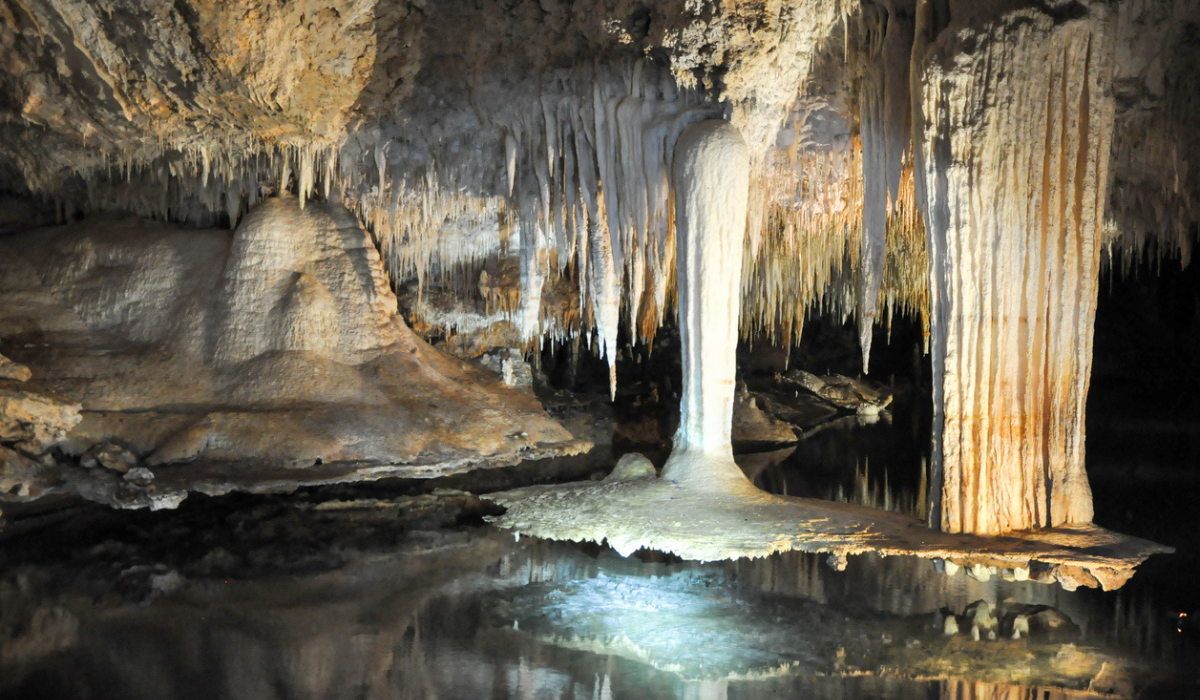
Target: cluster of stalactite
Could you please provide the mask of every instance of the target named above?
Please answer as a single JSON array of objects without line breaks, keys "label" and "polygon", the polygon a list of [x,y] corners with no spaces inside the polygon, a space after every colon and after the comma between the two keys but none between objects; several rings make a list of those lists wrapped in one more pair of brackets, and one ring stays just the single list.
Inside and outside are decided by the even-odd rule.
[{"label": "cluster of stalactite", "polygon": [[[619,329],[633,342],[652,343],[658,327],[673,314],[675,237],[670,169],[677,134],[696,120],[723,116],[738,121],[739,105],[717,104],[699,86],[681,87],[679,73],[645,58],[614,66],[593,65],[549,72],[532,91],[523,86],[502,109],[473,117],[474,155],[452,154],[450,145],[388,127],[359,128],[338,141],[316,139],[271,143],[230,135],[228,142],[165,143],[81,161],[76,189],[42,182],[44,189],[78,194],[78,201],[62,201],[62,211],[123,210],[150,218],[233,226],[260,198],[281,192],[340,199],[376,237],[394,284],[449,285],[511,321],[528,348],[540,341],[585,338],[600,356],[614,360]],[[919,68],[927,47],[941,29],[924,25],[885,2],[831,15],[842,29],[811,28],[841,45],[819,49],[839,53],[850,94],[840,109],[848,125],[845,141],[820,144],[781,141],[754,152],[740,324],[742,336],[795,344],[810,312],[857,320],[866,369],[873,327],[900,313],[922,318],[930,348],[931,293],[926,208],[932,197],[924,181],[942,171],[924,161],[925,133],[953,120],[951,112],[914,109],[942,88],[924,81]],[[1101,247],[1128,263],[1144,253],[1190,256],[1192,212],[1183,129],[1195,99],[1189,91],[1174,90],[1165,107],[1115,142],[1130,172],[1174,172],[1113,194],[1116,221],[1106,223]],[[480,276],[485,261],[508,255],[520,260],[519,294],[492,294]],[[798,134],[804,127],[805,112],[796,107],[781,126]]]},{"label": "cluster of stalactite", "polygon": [[903,166],[896,199],[885,204],[885,225],[880,268],[872,273],[878,282],[865,288],[861,282],[867,265],[860,253],[863,245],[864,195],[861,146],[856,140],[842,152],[781,153],[756,182],[765,216],[758,241],[746,259],[743,276],[742,334],[788,345],[799,341],[807,314],[814,312],[849,320],[859,312],[863,293],[871,296],[889,328],[896,313],[927,319],[928,283],[924,224],[914,200],[912,161]]},{"label": "cluster of stalactite", "polygon": [[1194,39],[1195,18],[1200,15],[1200,0],[1125,0],[1114,9],[1116,56],[1113,89],[1118,106],[1113,132],[1112,159],[1102,263],[1127,276],[1142,261],[1175,258],[1184,266],[1190,262],[1200,216],[1200,147],[1194,135],[1200,130],[1200,92],[1194,88],[1195,76],[1200,70],[1200,43]]},{"label": "cluster of stalactite", "polygon": [[315,197],[329,198],[333,187],[339,181],[337,144],[317,141],[303,141],[289,144],[215,147],[203,146],[176,148],[161,147],[148,151],[117,153],[106,157],[101,167],[91,167],[74,174],[77,186],[65,185],[55,190],[78,196],[73,202],[61,195],[59,205],[65,212],[122,211],[149,219],[185,222],[200,226],[214,225],[224,220],[231,228],[236,226],[241,217],[261,199],[276,193],[294,190],[302,203]]}]

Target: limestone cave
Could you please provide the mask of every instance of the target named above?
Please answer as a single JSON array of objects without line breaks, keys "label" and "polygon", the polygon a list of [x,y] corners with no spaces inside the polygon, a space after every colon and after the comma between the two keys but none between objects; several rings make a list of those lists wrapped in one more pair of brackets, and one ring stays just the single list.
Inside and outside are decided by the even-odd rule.
[{"label": "limestone cave", "polygon": [[297,698],[625,700],[1200,698],[1200,272],[1190,259],[1200,232],[1200,0],[0,0],[0,698],[246,699]]}]

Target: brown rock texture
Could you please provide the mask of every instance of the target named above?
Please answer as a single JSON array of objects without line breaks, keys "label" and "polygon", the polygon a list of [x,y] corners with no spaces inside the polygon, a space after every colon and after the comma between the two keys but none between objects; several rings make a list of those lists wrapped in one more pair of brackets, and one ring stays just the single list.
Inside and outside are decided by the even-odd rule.
[{"label": "brown rock texture", "polygon": [[0,445],[0,496],[5,500],[15,500],[19,501],[30,500],[40,497],[48,490],[62,482],[57,470],[45,466],[11,449]]},{"label": "brown rock texture", "polygon": [[32,376],[31,371],[23,365],[16,363],[0,354],[0,380],[15,380],[21,382],[28,381]]},{"label": "brown rock texture", "polygon": [[[935,477],[946,529],[988,533],[1089,520],[1090,496],[1083,470],[1083,411],[1091,362],[1090,334],[1099,267],[1153,253],[1190,257],[1200,189],[1197,0],[1044,2],[741,0],[730,2],[383,0],[294,1],[0,0],[0,190],[23,196],[24,215],[0,203],[0,231],[104,211],[133,212],[144,218],[233,228],[261,202],[294,191],[297,201],[341,202],[380,245],[379,284],[413,288],[420,303],[433,282],[502,258],[517,270],[515,285],[480,284],[478,301],[503,295],[502,305],[416,304],[423,327],[449,329],[463,355],[590,335],[611,364],[619,335],[650,343],[676,298],[673,148],[680,132],[699,119],[726,118],[744,135],[751,161],[739,331],[793,342],[812,309],[858,321],[865,372],[874,326],[898,312],[920,315],[927,326],[935,379]],[[392,344],[333,310],[347,301],[305,258],[283,261],[257,286],[254,261],[229,271],[213,261],[236,250],[209,230],[187,243],[160,238],[162,254],[197,254],[183,287],[140,265],[136,287],[198,290],[237,306],[212,314],[174,296],[169,309],[147,293],[120,307],[88,302],[105,264],[53,270],[46,285],[70,296],[24,334],[86,333],[164,351],[129,364],[124,350],[98,358],[54,350],[45,365],[107,363],[106,381],[61,369],[55,381],[92,396],[82,435],[101,437],[117,421],[141,454],[172,461],[223,448],[215,435],[239,434],[240,408],[252,404],[269,423],[283,401],[294,418],[311,399],[343,391],[373,406],[390,392],[345,369],[382,361],[365,357]],[[206,358],[195,375],[163,370],[181,356]],[[354,441],[321,432],[338,423],[314,417],[321,446]],[[208,406],[200,424],[175,403]],[[387,450],[407,458],[442,442]],[[13,318],[36,293],[13,294]],[[262,242],[287,259],[285,236]],[[304,454],[367,454],[312,446]],[[259,291],[285,306],[255,307]],[[148,383],[117,380],[141,372],[156,376]],[[81,262],[94,253],[80,245],[69,253]],[[63,335],[54,347],[83,347]],[[474,340],[463,328],[487,326]]]},{"label": "brown rock texture", "polygon": [[38,453],[65,439],[68,431],[80,422],[80,405],[38,391],[27,385],[19,385],[9,382],[0,382],[0,443],[22,443],[36,449]]}]

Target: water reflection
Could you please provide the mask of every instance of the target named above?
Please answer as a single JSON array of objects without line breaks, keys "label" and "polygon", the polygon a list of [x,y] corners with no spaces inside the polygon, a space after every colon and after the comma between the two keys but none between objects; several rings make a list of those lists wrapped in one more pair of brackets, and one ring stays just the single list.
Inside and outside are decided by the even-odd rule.
[{"label": "water reflection", "polygon": [[[36,586],[36,571],[9,569],[3,582],[3,640],[0,644],[0,698],[233,698],[495,698],[546,699],[655,698],[1062,698],[1067,691],[1126,697],[1195,658],[1194,649],[1161,642],[1170,625],[1155,633],[1154,648],[1172,656],[1148,657],[1113,643],[1123,630],[1138,629],[1144,643],[1152,633],[1141,613],[1108,597],[1024,582],[982,581],[937,573],[928,561],[853,556],[844,572],[835,571],[813,556],[793,554],[762,560],[708,565],[620,558],[606,550],[555,543],[521,542],[480,529],[426,537],[394,551],[367,555],[334,570],[237,580],[149,572],[152,594],[143,606],[112,595],[92,597],[85,582],[53,588]],[[945,607],[960,612],[974,600],[1049,605],[1078,623],[1082,635],[1069,643],[1022,640],[975,641],[963,634],[947,641],[935,619]]]}]

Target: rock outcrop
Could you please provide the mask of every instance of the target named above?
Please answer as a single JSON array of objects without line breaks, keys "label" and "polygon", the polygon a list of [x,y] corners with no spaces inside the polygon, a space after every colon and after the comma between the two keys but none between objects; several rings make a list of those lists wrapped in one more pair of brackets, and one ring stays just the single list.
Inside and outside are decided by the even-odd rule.
[{"label": "rock outcrop", "polygon": [[[0,500],[29,500],[37,498],[63,482],[62,470],[51,450],[57,448],[66,438],[68,431],[81,421],[80,404],[64,400],[39,387],[27,382],[31,374],[27,367],[8,361],[19,380],[0,379]],[[0,362],[7,360],[0,355]]]},{"label": "rock outcrop", "polygon": [[28,381],[32,375],[31,371],[23,365],[16,363],[4,356],[0,354],[0,380],[14,380],[20,382]]},{"label": "rock outcrop", "polygon": [[[331,204],[300,206],[294,198],[264,200],[233,232],[189,230],[132,219],[108,218],[0,239],[0,334],[47,388],[82,403],[82,422],[66,424],[71,407],[0,391],[1,415],[19,417],[2,424],[5,438],[59,443],[65,452],[78,455],[101,443],[126,448],[154,470],[156,488],[199,488],[213,493],[236,488],[282,488],[309,481],[368,478],[388,474],[435,475],[486,463],[511,463],[524,457],[577,451],[584,446],[545,414],[531,393],[508,388],[496,375],[433,350],[410,331],[401,318],[374,245],[344,209]],[[107,466],[103,449],[92,460]],[[22,421],[18,410],[40,419]],[[114,466],[134,465],[113,457]]]},{"label": "rock outcrop", "polygon": [[[29,0],[0,4],[0,192],[21,194],[27,220],[116,211],[195,225],[236,227],[265,197],[294,192],[298,202],[341,202],[378,241],[392,286],[410,285],[426,327],[448,329],[448,347],[473,358],[491,347],[528,349],[543,340],[582,342],[608,362],[613,397],[618,336],[649,344],[675,299],[674,146],[683,131],[700,120],[725,118],[743,134],[750,160],[741,286],[730,294],[742,334],[793,343],[812,311],[856,320],[865,372],[875,327],[899,313],[922,316],[933,361],[936,518],[948,530],[987,533],[1088,521],[1092,517],[1082,440],[1099,269],[1153,252],[1188,259],[1200,219],[1200,93],[1195,88],[1200,0],[1043,2],[938,0],[685,2],[521,0],[210,2]],[[44,241],[25,245],[48,277],[2,283],[66,295],[41,307],[54,350],[30,366],[88,406],[81,436],[140,435],[132,450],[155,463],[258,453],[265,458],[400,460],[469,448],[420,421],[395,434],[374,412],[403,393],[363,368],[398,363],[392,351],[414,341],[406,329],[391,331],[382,316],[351,320],[330,268],[292,269],[316,251],[252,226],[232,243],[216,231],[158,233],[156,254],[191,259],[181,280],[163,278],[116,238],[90,251],[59,235],[65,259],[118,258],[56,269]],[[480,266],[503,259],[517,268],[501,309],[491,309]],[[261,279],[239,246],[253,239],[280,261]],[[286,450],[243,420],[250,405],[257,421],[298,441]],[[436,291],[473,297],[461,305],[422,303],[438,280],[454,280]],[[363,407],[348,424],[315,408],[340,402]],[[127,284],[150,292],[128,295],[111,282],[128,265]],[[506,452],[488,428],[481,453]],[[1,314],[22,319],[20,293]],[[292,430],[305,410],[313,430]],[[15,218],[0,210],[0,232]]]}]

